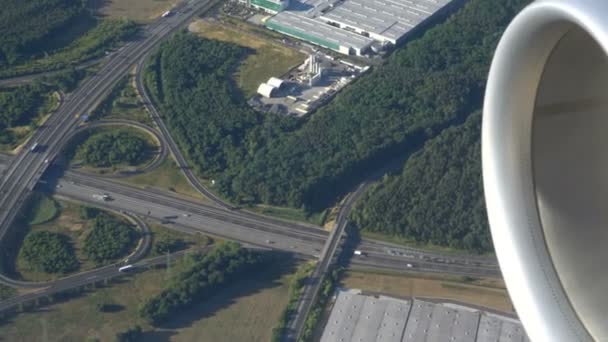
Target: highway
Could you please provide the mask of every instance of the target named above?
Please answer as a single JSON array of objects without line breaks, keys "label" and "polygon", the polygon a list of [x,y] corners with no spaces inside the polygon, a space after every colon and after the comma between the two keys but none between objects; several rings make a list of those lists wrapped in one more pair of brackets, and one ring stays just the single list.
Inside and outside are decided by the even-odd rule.
[{"label": "highway", "polygon": [[[286,251],[301,257],[319,259],[310,283],[306,288],[298,307],[298,312],[290,323],[291,337],[298,336],[319,289],[323,276],[331,266],[335,255],[340,253],[348,215],[353,204],[368,184],[361,185],[356,192],[348,196],[339,213],[336,228],[330,233],[318,227],[267,217],[236,208],[206,189],[194,174],[170,134],[142,82],[142,62],[160,41],[187,22],[196,14],[213,6],[218,0],[192,1],[174,8],[180,13],[159,20],[143,29],[139,38],[127,44],[109,57],[97,74],[83,82],[77,90],[67,96],[61,106],[33,136],[22,151],[14,157],[0,156],[0,240],[4,236],[25,200],[37,183],[64,197],[115,211],[128,212],[140,226],[145,225],[141,218],[160,222],[167,228],[193,234],[201,233],[239,242],[249,246]],[[73,170],[63,173],[55,167],[45,171],[73,135],[92,126],[117,123],[108,122],[82,123],[80,115],[90,113],[134,64],[137,68],[136,86],[160,132],[148,127],[138,127],[150,131],[162,143],[159,157],[152,164],[140,171],[148,171],[159,164],[171,152],[180,168],[192,186],[212,201],[214,205],[207,205],[166,192],[148,188],[142,189],[102,177]],[[352,257],[349,267],[383,269],[404,272],[432,272],[479,277],[500,277],[497,261],[493,258],[435,253],[372,240],[363,239],[356,248],[363,251],[365,255]],[[0,311],[23,302],[71,288],[120,275],[117,265],[112,265],[46,283],[35,283],[12,280],[0,275],[0,282],[15,287],[36,288],[35,292],[15,297],[0,303]],[[150,234],[144,234],[144,238],[132,259],[141,259],[150,243]],[[93,194],[108,194],[113,200],[101,201],[93,198]],[[165,262],[157,258],[140,261],[141,265]],[[38,147],[34,151],[30,150],[35,143]]]},{"label": "highway", "polygon": [[[214,0],[192,2],[182,5],[181,10],[188,8],[187,14],[183,13],[160,19],[143,29],[138,38],[128,43],[116,52],[95,75],[86,80],[71,94],[67,97],[60,107],[34,134],[23,150],[13,159],[0,180],[0,239],[3,238],[26,198],[48,166],[45,160],[51,160],[59,153],[67,141],[71,132],[75,130],[80,122],[80,115],[89,113],[109,92],[112,88],[127,72],[130,68],[167,36],[186,23],[194,16],[201,11],[209,8],[215,4]],[[32,152],[34,145],[38,147]]]},{"label": "highway", "polygon": [[[58,74],[65,72],[71,69],[73,67],[65,67],[67,68],[52,71],[27,74],[8,78],[0,78],[0,87],[12,87],[26,84],[31,83],[38,79],[46,76],[51,77]],[[103,56],[103,57],[90,60],[84,62],[74,67],[74,69],[85,69],[103,62],[111,56]]]},{"label": "highway", "polygon": [[[264,217],[252,217],[248,215],[242,215],[242,211],[229,211],[178,196],[169,192],[152,189],[143,189],[111,180],[81,174],[74,171],[67,171],[56,184],[50,184],[59,195],[113,210],[124,210],[155,221],[166,222],[165,227],[193,233],[199,232],[223,238],[259,246],[264,246],[275,249],[294,252],[313,257],[319,257],[329,233],[319,227],[313,227],[296,223],[284,224],[283,220],[266,221]],[[424,272],[444,272],[449,274],[496,277],[500,275],[496,260],[490,257],[461,255],[452,255],[426,251],[373,240],[363,239],[356,248],[365,252],[366,256],[353,258],[350,263],[361,266],[376,266],[387,269],[404,270],[408,262],[417,265],[415,271]],[[106,202],[95,200],[92,195],[108,193],[114,200]],[[8,158],[0,155],[0,170]],[[169,221],[165,218],[177,216]]]},{"label": "highway", "polygon": [[[300,257],[317,258],[326,241],[339,241],[339,239],[327,240],[328,233],[322,230],[304,226],[298,229],[260,222],[248,216],[242,216],[240,211],[228,211],[189,200],[177,197],[170,193],[148,189],[146,190],[104,179],[96,178],[69,170],[56,184],[46,184],[53,187],[59,196],[87,203],[111,210],[126,211],[147,219],[164,222],[164,227],[191,234],[202,233],[240,242],[245,245],[276,249],[294,253]],[[357,248],[363,250],[368,256],[352,258],[350,267],[358,268],[382,269],[400,272],[414,271],[427,273],[431,272],[480,277],[498,277],[500,273],[494,259],[481,257],[450,256],[411,249],[375,241],[364,240]],[[82,273],[48,284],[20,282],[16,284],[10,282],[5,284],[16,287],[40,288],[35,293],[13,298],[8,303],[0,302],[0,309],[14,307],[16,303],[21,303],[67,289],[84,285],[102,279],[120,275],[117,271],[117,267],[113,266]],[[93,199],[92,194],[107,193],[114,199],[106,202]],[[0,170],[4,167],[8,157],[0,154]],[[330,263],[323,263],[316,274],[322,274],[323,269],[327,269]],[[409,263],[416,263],[416,269],[408,269],[403,266]],[[333,251],[326,254],[333,254],[340,244],[336,243],[329,247]],[[345,227],[347,222],[343,219],[339,219],[340,226]],[[323,258],[329,262],[332,258]]]},{"label": "highway", "polygon": [[[51,289],[60,284],[70,284],[68,283],[78,284],[82,283],[84,278],[89,280],[96,279],[99,274],[104,274],[105,272],[104,268],[100,268],[71,275],[67,277],[56,280],[45,282],[32,282],[16,280],[6,276],[4,274],[0,274],[0,282],[6,285],[15,288],[28,289],[33,289],[46,288]],[[125,217],[139,228],[141,236],[138,244],[130,255],[125,258],[134,263],[144,258],[152,245],[152,237],[151,232],[147,224],[139,217],[123,212],[117,212],[115,213]]]}]

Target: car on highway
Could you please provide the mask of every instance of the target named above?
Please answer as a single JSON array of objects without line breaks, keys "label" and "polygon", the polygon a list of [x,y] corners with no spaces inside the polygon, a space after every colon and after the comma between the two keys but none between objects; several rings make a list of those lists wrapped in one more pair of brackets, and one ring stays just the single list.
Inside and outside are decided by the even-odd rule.
[{"label": "car on highway", "polygon": [[39,144],[37,143],[39,142],[35,142],[31,147],[30,150],[31,152],[35,152]]},{"label": "car on highway", "polygon": [[109,194],[105,193],[103,194],[94,194],[91,196],[95,199],[103,201],[108,201],[112,200],[111,196]]},{"label": "car on highway", "polygon": [[118,271],[121,272],[127,272],[133,269],[134,267],[134,265],[130,264],[125,266],[119,267]]}]

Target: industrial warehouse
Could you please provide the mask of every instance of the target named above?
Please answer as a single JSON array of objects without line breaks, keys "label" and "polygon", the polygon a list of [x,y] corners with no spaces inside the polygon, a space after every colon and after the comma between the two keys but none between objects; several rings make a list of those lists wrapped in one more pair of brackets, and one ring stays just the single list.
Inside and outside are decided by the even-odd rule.
[{"label": "industrial warehouse", "polygon": [[251,5],[277,15],[265,20],[265,26],[270,29],[347,55],[363,55],[370,50],[377,52],[389,45],[398,45],[411,33],[428,19],[446,9],[453,0],[304,0],[300,1],[276,0],[251,0]]},{"label": "industrial warehouse", "polygon": [[405,300],[382,296],[378,297],[362,295],[357,290],[339,291],[320,341],[325,342],[488,342],[530,342],[520,322],[513,318],[451,303],[437,303],[415,299]]}]

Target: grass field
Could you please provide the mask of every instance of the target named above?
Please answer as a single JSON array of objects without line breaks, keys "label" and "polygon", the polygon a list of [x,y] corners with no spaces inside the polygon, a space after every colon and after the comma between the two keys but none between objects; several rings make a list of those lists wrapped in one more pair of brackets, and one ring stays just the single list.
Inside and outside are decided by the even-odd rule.
[{"label": "grass field", "polygon": [[139,97],[134,84],[134,78],[132,74],[129,77],[119,83],[117,86],[104,102],[99,106],[94,115],[95,118],[112,119],[123,119],[136,121],[153,127],[153,121]]},{"label": "grass field", "polygon": [[6,68],[0,68],[0,77],[11,77],[28,74],[63,69],[68,67],[77,65],[89,60],[103,57],[108,50],[115,48],[131,37],[137,30],[135,23],[125,20],[120,20],[102,20],[97,23],[84,32],[68,33],[70,35],[78,36],[67,45],[54,51],[47,56],[33,59],[22,59],[19,63]]},{"label": "grass field", "polygon": [[[57,109],[61,103],[59,93],[54,91],[47,94],[43,103],[38,110],[38,114],[32,119],[31,123],[27,125],[17,126],[7,129],[15,138],[14,144],[0,144],[0,151],[7,153],[14,154],[18,153],[21,145],[26,142],[33,132],[48,119],[51,113]],[[0,134],[4,134],[1,130]]]},{"label": "grass field", "polygon": [[296,50],[289,48],[267,38],[256,32],[256,29],[245,23],[236,21],[231,22],[230,25],[225,24],[215,21],[199,20],[190,25],[190,30],[204,37],[232,43],[253,49],[255,52],[247,57],[239,67],[235,75],[235,81],[246,97],[249,97],[255,94],[260,83],[267,81],[272,76],[280,77],[290,69],[303,62],[306,57],[304,54]]},{"label": "grass field", "polygon": [[28,223],[31,225],[36,225],[44,223],[54,219],[59,213],[59,209],[58,204],[55,200],[43,193],[38,192],[34,192],[30,198],[29,209],[27,214],[28,218]]},{"label": "grass field", "polygon": [[149,187],[172,192],[194,198],[200,200],[207,201],[199,192],[194,189],[183,175],[177,165],[171,158],[163,162],[158,168],[150,172],[143,174],[121,179],[120,181],[135,185],[144,188]]},{"label": "grass field", "polygon": [[[95,263],[87,258],[83,250],[85,240],[91,229],[87,226],[91,221],[80,218],[80,205],[73,202],[65,201],[56,201],[48,199],[56,203],[57,213],[53,219],[40,224],[30,225],[29,232],[42,231],[48,231],[67,235],[73,243],[75,253],[80,263],[80,268],[77,272],[88,270],[96,267]],[[16,271],[20,274],[23,279],[29,280],[42,281],[51,279],[55,279],[64,275],[41,272],[36,271],[30,268],[27,262],[23,259],[22,255],[19,255],[16,262]]]},{"label": "grass field", "polygon": [[115,18],[121,18],[125,17],[140,23],[146,23],[158,17],[164,12],[172,7],[180,1],[177,0],[91,0],[90,2],[100,15]]},{"label": "grass field", "polygon": [[507,312],[513,312],[511,301],[502,281],[490,279],[467,281],[454,277],[447,277],[408,275],[400,275],[388,273],[382,273],[349,271],[345,274],[339,286],[383,293],[403,297],[428,297],[450,299],[491,308]]},{"label": "grass field", "polygon": [[0,300],[8,299],[9,298],[13,296],[16,292],[16,290],[7,286],[0,284]]},{"label": "grass field", "polygon": [[[85,341],[89,338],[100,341],[114,341],[116,332],[123,331],[137,324],[145,330],[141,341],[198,341],[265,342],[269,341],[271,332],[288,300],[288,284],[291,274],[297,266],[289,261],[279,267],[274,267],[251,278],[231,285],[207,302],[183,313],[163,327],[155,330],[138,317],[137,308],[146,298],[160,293],[162,284],[167,280],[167,271],[163,269],[156,269],[137,274],[110,286],[62,303],[55,304],[33,312],[23,313],[0,324],[0,335],[3,341]],[[113,304],[116,310],[110,313],[96,311],[96,305],[101,302]]]},{"label": "grass field", "polygon": [[179,240],[183,242],[183,246],[177,250],[196,247],[203,247],[214,242],[214,240],[208,236],[200,234],[192,235],[165,228],[158,224],[148,222],[148,226],[152,233],[153,238],[151,250],[148,254],[150,256],[157,256],[161,253],[157,253],[155,248],[158,243],[170,239],[175,240]]}]

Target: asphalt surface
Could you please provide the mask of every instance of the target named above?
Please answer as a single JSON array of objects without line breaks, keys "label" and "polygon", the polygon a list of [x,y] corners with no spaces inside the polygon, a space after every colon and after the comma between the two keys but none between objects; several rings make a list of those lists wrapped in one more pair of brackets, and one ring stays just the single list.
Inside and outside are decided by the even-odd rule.
[{"label": "asphalt surface", "polygon": [[[335,257],[342,249],[343,234],[352,205],[364,190],[366,182],[347,198],[338,216],[336,229],[329,233],[315,226],[272,218],[241,210],[226,202],[205,188],[194,174],[169,132],[143,84],[141,68],[144,59],[161,40],[186,23],[197,13],[214,5],[218,0],[191,0],[174,8],[177,14],[159,20],[145,28],[139,38],[127,44],[109,57],[107,63],[92,77],[66,98],[60,107],[34,135],[28,144],[17,156],[10,158],[0,154],[0,240],[4,235],[28,195],[44,174],[49,176],[41,181],[42,185],[62,196],[108,209],[132,214],[139,226],[147,227],[140,217],[161,222],[165,227],[193,234],[202,233],[240,242],[247,246],[287,251],[301,257],[320,259],[299,303],[297,313],[290,322],[290,339],[295,339],[301,332],[307,315],[318,293],[323,276],[331,266]],[[208,205],[182,198],[167,192],[151,189],[142,189],[108,180],[98,176],[69,170],[59,179],[52,169],[45,173],[55,157],[75,133],[104,123],[93,123],[84,127],[79,116],[91,112],[133,65],[137,65],[136,84],[147,108],[160,131],[160,135],[148,127],[141,127],[153,133],[161,143],[160,157],[151,166],[155,167],[171,151],[178,165],[192,186],[212,201],[214,205]],[[383,269],[399,271],[435,272],[478,277],[499,277],[500,273],[496,260],[492,258],[440,254],[371,240],[364,240],[355,248],[363,251],[365,255],[352,257],[349,267]],[[10,286],[38,288],[33,292],[0,302],[0,311],[7,309],[36,298],[123,274],[118,271],[118,265],[111,265],[47,283],[26,283],[0,277],[0,281]],[[130,262],[144,256],[150,244],[150,234],[144,233],[142,243],[130,258]],[[165,257],[138,261],[141,266],[164,262]],[[113,199],[107,201],[97,200],[92,195],[107,194]],[[34,143],[38,143],[38,150],[29,150]]]},{"label": "asphalt surface", "polygon": [[[35,73],[7,78],[0,79],[0,87],[11,87],[31,83],[39,78],[47,76],[53,76],[60,73],[65,72],[71,69],[71,67],[67,68],[46,72]],[[105,56],[103,57],[86,61],[74,67],[76,69],[85,69],[103,62],[111,56]]]},{"label": "asphalt surface", "polygon": [[[45,123],[42,127],[35,132],[27,145],[16,157],[11,160],[11,164],[3,173],[0,183],[0,239],[2,239],[28,195],[48,166],[45,160],[52,160],[66,143],[72,131],[76,129],[81,121],[80,115],[86,114],[93,110],[100,101],[109,93],[114,85],[126,74],[128,70],[146,54],[171,33],[186,23],[200,11],[211,7],[215,2],[202,0],[181,5],[180,10],[190,8],[188,12],[160,19],[142,30],[139,37],[119,49],[97,73],[85,81],[71,94],[67,97],[60,107]],[[34,152],[30,150],[36,143],[38,147]]]},{"label": "asphalt surface", "polygon": [[[124,210],[146,218],[162,222],[165,227],[192,233],[198,232],[249,244],[298,253],[313,257],[320,257],[322,249],[330,233],[320,228],[292,223],[286,226],[283,221],[275,222],[267,222],[264,217],[251,217],[239,211],[229,211],[177,196],[169,192],[152,189],[143,189],[109,180],[83,175],[73,171],[67,171],[57,183],[48,183],[59,195],[114,210]],[[355,248],[364,252],[365,256],[354,256],[351,261],[352,265],[383,268],[406,271],[437,272],[460,275],[496,277],[500,275],[496,259],[492,257],[446,254],[421,250],[373,240],[363,239]],[[108,193],[114,200],[105,202],[94,199],[92,195]],[[0,170],[5,162],[8,157],[0,154]],[[407,262],[415,265],[413,269],[406,268]]]},{"label": "asphalt surface", "polygon": [[180,169],[190,184],[198,191],[214,203],[220,207],[228,209],[235,209],[235,207],[226,202],[210,191],[206,187],[200,183],[199,179],[195,176],[191,168],[188,164],[181,151],[175,142],[147,91],[142,78],[143,73],[142,69],[145,57],[137,64],[136,77],[136,85],[138,93],[142,96],[144,100],[143,103],[158,127],[167,145]]},{"label": "asphalt surface", "polygon": [[[98,275],[103,275],[106,271],[106,267],[96,269],[75,274],[61,279],[44,282],[33,282],[17,280],[13,279],[2,274],[0,274],[0,282],[8,286],[15,288],[28,288],[32,289],[47,288],[53,288],[58,285],[63,286],[70,284],[81,284],[87,280],[98,279]],[[137,226],[141,232],[141,239],[131,255],[128,256],[129,261],[134,263],[142,259],[146,254],[151,246],[152,240],[151,233],[146,223],[138,217],[124,212],[120,214],[123,215]]]},{"label": "asphalt surface", "polygon": [[348,224],[348,216],[356,199],[363,193],[364,185],[363,183],[355,192],[347,196],[340,210],[336,221],[336,225],[326,241],[320,258],[308,281],[303,288],[296,310],[289,322],[286,331],[285,341],[296,341],[300,339],[304,330],[306,319],[318,296],[324,277],[331,267]]},{"label": "asphalt surface", "polygon": [[[54,294],[67,290],[78,288],[87,285],[100,282],[118,277],[127,276],[130,274],[137,273],[138,269],[141,269],[158,265],[164,265],[168,261],[174,260],[188,253],[195,252],[192,250],[186,250],[174,253],[169,256],[162,256],[146,259],[132,263],[134,269],[129,272],[121,272],[117,269],[126,264],[115,264],[106,266],[87,272],[64,278],[54,282],[48,286],[39,288],[18,296],[12,297],[6,300],[0,302],[0,312],[11,310],[25,303],[28,303],[40,299],[45,299]],[[205,251],[209,248],[204,248],[198,251]]]}]

